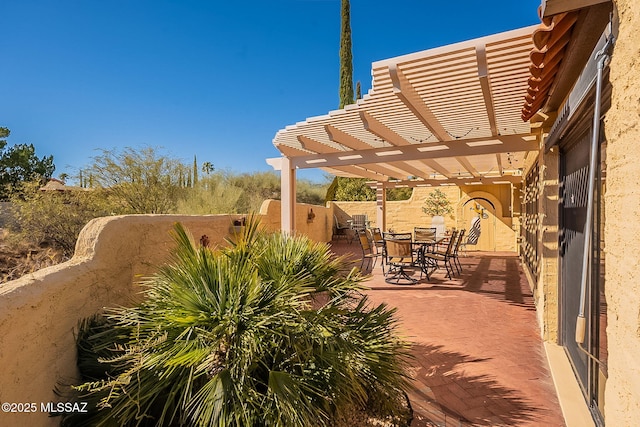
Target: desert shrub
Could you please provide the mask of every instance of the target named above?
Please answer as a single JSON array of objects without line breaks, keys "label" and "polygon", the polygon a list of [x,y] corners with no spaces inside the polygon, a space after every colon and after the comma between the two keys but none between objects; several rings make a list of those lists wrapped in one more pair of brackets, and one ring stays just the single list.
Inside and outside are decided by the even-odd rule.
[{"label": "desert shrub", "polygon": [[247,211],[239,211],[239,201],[244,190],[229,183],[221,173],[200,178],[198,185],[193,188],[184,188],[181,192],[177,205],[176,212],[186,214],[222,214],[245,213]]},{"label": "desert shrub", "polygon": [[291,237],[258,232],[256,222],[250,221],[243,234],[230,248],[216,251],[203,247],[196,248],[180,224],[175,229],[176,248],[171,262],[144,283],[148,286],[146,302],[134,307],[109,310],[105,317],[85,322],[78,336],[79,364],[85,383],[75,387],[79,400],[89,402],[90,414],[70,414],[64,418],[63,425],[146,426],[325,426],[350,409],[365,407],[374,395],[381,415],[393,416],[398,410],[392,403],[406,385],[404,369],[408,346],[396,337],[394,311],[385,305],[371,306],[360,292],[362,278],[357,270],[347,270],[343,260],[332,257],[326,244],[313,242],[302,236]]},{"label": "desert shrub", "polygon": [[[326,200],[347,201],[376,201],[376,191],[368,185],[369,179],[362,178],[335,177],[333,181],[327,188],[325,196]],[[396,201],[407,200],[412,196],[413,188],[389,188],[386,193],[386,201]]]},{"label": "desert shrub", "polygon": [[10,227],[21,239],[34,244],[49,243],[62,250],[67,256],[73,254],[77,238],[82,228],[93,218],[119,213],[122,207],[108,191],[99,189],[58,192],[44,192],[39,190],[40,182],[23,183],[21,191],[12,197],[12,206],[14,210],[13,219]]},{"label": "desert shrub", "polygon": [[187,167],[179,161],[163,153],[160,148],[146,147],[137,149],[126,147],[120,151],[116,150],[102,150],[101,154],[93,158],[93,163],[88,170],[92,177],[93,185],[107,189],[121,201],[127,213],[140,214],[151,214],[170,213],[174,212],[182,185],[180,175]]},{"label": "desert shrub", "polygon": [[[279,200],[281,195],[280,186],[280,177],[272,172],[260,172],[237,174],[227,171],[220,171],[200,178],[196,187],[181,189],[176,212],[187,214],[247,213],[252,212],[258,212],[264,200],[271,199]],[[297,181],[297,202],[324,205],[324,195],[326,191],[326,185],[314,183],[305,179]]]},{"label": "desert shrub", "polygon": [[325,196],[329,183],[321,184],[315,183],[305,179],[297,180],[296,188],[297,186],[297,203],[305,203],[317,205],[325,205]]}]

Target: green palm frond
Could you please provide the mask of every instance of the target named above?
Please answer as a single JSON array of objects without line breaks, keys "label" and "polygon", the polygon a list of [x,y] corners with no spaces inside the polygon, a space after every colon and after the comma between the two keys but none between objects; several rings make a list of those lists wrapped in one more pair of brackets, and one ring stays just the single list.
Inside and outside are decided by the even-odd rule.
[{"label": "green palm frond", "polygon": [[187,231],[178,223],[173,234],[176,243],[171,262],[143,282],[147,288],[145,301],[134,307],[107,310],[103,320],[81,324],[82,369],[86,383],[74,387],[82,399],[91,399],[97,409],[80,420],[75,414],[64,419],[64,425],[177,426],[327,426],[345,407],[366,407],[373,394],[391,396],[406,386],[405,366],[408,349],[396,336],[394,311],[383,305],[372,307],[360,293],[363,278],[355,269],[344,275],[344,259],[333,257],[326,244],[312,242],[307,237],[260,232],[256,219],[250,217],[245,231],[230,248],[217,251],[194,245]]}]

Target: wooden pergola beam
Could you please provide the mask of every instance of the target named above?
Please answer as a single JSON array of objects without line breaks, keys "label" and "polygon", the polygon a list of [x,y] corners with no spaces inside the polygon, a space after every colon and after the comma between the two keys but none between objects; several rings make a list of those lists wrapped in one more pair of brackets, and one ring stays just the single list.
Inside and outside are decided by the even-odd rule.
[{"label": "wooden pergola beam", "polygon": [[460,157],[460,156],[455,158],[458,163],[469,172],[472,176],[476,177],[476,178],[481,176],[474,166],[472,165],[466,157]]},{"label": "wooden pergola beam", "polygon": [[388,127],[369,113],[365,111],[360,111],[359,114],[363,124],[364,129],[372,133],[393,146],[405,146],[412,144],[400,135]]},{"label": "wooden pergola beam", "polygon": [[388,68],[393,86],[393,92],[413,113],[429,130],[439,141],[448,141],[453,139],[441,124],[427,104],[423,100],[404,74],[397,64],[391,64]]},{"label": "wooden pergola beam", "polygon": [[498,134],[496,116],[489,75],[486,50],[486,46],[483,44],[476,45],[476,56],[478,63],[478,77],[482,92],[490,128],[492,136],[497,136]]},{"label": "wooden pergola beam", "polygon": [[[518,135],[500,136],[493,140],[483,138],[437,143],[412,144],[399,147],[392,147],[372,148],[355,152],[341,152],[322,154],[311,154],[301,150],[293,149],[298,152],[292,159],[293,164],[299,168],[308,168],[341,166],[383,163],[390,162],[415,160],[424,162],[431,159],[435,160],[454,157],[465,157],[512,152],[538,151],[538,144],[535,140],[523,139],[531,135]],[[292,147],[278,147],[283,154],[288,155],[285,151],[293,148]]]},{"label": "wooden pergola beam", "polygon": [[[400,181],[390,181],[381,183],[384,188],[428,187],[446,186],[487,185],[520,184],[522,181],[522,176],[508,175],[504,175],[506,176],[487,178],[488,177],[474,178],[463,178],[441,179],[412,180]],[[369,183],[371,187],[375,184]]]}]

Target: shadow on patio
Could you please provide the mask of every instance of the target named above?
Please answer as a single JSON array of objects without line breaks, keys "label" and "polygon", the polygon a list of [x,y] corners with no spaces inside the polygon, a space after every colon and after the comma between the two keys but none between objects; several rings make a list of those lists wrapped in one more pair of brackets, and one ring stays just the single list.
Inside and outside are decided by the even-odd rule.
[{"label": "shadow on patio", "polygon": [[[414,411],[414,426],[565,426],[555,391],[538,329],[533,297],[515,253],[498,253],[470,253],[468,257],[461,258],[463,273],[458,277],[447,279],[443,270],[435,272],[428,281],[424,279],[413,285],[392,285],[385,283],[379,263],[373,270],[366,284],[371,289],[366,292],[374,304],[383,302],[397,308],[400,321],[400,331],[412,345],[412,352],[415,358],[411,363],[411,372],[414,382],[409,394]],[[350,245],[343,243],[333,243],[334,253],[347,254],[359,265],[359,245],[355,242]]]}]

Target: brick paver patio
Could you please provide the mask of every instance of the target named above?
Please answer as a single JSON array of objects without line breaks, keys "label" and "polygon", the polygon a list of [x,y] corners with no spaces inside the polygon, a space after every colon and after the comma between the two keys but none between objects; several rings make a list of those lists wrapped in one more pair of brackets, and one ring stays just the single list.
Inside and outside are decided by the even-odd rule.
[{"label": "brick paver patio", "polygon": [[[371,278],[366,284],[371,288],[367,293],[374,303],[384,302],[397,308],[403,334],[412,344],[413,359],[411,373],[414,380],[409,395],[414,413],[413,426],[565,426],[548,366],[538,328],[532,295],[515,253],[488,253],[470,253],[468,257],[461,258],[464,273],[450,280],[445,278],[444,269],[413,285],[392,285],[385,282],[379,264],[373,269]],[[352,252],[359,258],[360,250],[357,241],[350,244],[333,242],[333,251],[340,254]]]}]

